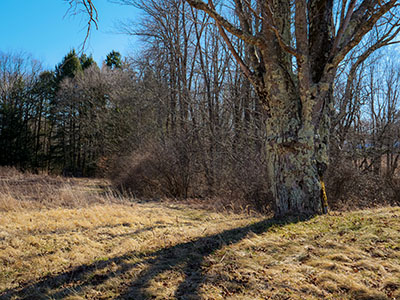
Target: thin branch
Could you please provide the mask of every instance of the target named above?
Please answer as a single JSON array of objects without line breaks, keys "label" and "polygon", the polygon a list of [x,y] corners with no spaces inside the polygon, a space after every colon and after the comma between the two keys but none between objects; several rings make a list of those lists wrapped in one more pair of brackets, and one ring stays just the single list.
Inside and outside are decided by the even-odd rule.
[{"label": "thin branch", "polygon": [[262,38],[254,36],[243,31],[235,26],[219,14],[216,12],[215,8],[211,7],[203,1],[199,0],[186,0],[190,5],[205,12],[209,15],[221,26],[230,33],[235,36],[250,44],[261,47],[265,44]]},{"label": "thin branch", "polygon": [[86,34],[82,47],[84,49],[86,43],[89,38],[91,30],[92,30],[93,23],[97,31],[98,29],[98,12],[95,6],[94,5],[92,0],[67,0],[70,6],[67,12],[67,14],[69,13],[73,14],[77,14],[77,7],[79,6],[83,6],[84,8],[84,12],[88,15],[87,28]]},{"label": "thin branch", "polygon": [[[247,34],[252,34],[252,28],[250,22],[251,22],[249,19],[250,17],[245,11],[242,4],[242,0],[235,0],[236,6],[237,15],[238,15],[241,26],[245,32],[249,33]],[[250,64],[254,71],[255,70],[256,70],[259,65],[261,59],[257,56],[255,47],[252,45],[247,44],[245,47],[246,54],[249,55]],[[249,2],[245,0],[246,4],[251,12],[251,6]]]},{"label": "thin branch", "polygon": [[[349,24],[351,18],[353,14],[356,3],[356,0],[351,0],[349,6],[348,10],[344,19],[343,20],[341,15],[341,21],[340,26],[333,45],[331,55],[333,55],[337,52],[337,48],[343,36],[343,35],[347,28]],[[343,14],[345,13],[343,12],[342,12]]]},{"label": "thin branch", "polygon": [[[228,47],[228,48],[239,64],[246,77],[250,80],[255,84],[256,84],[254,77],[254,75],[249,68],[242,59],[235,49],[231,42],[229,38],[220,24],[216,21],[216,23],[222,37],[226,43]],[[211,9],[215,10],[214,4],[213,4],[212,0],[209,0],[209,4]]]}]

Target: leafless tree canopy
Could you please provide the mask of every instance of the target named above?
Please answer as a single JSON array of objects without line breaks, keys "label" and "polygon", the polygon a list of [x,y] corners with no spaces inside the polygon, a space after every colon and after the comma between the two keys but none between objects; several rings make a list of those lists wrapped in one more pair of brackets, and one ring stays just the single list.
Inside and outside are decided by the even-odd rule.
[{"label": "leafless tree canopy", "polygon": [[[236,1],[222,4],[228,4],[218,12],[211,0],[206,3],[200,0],[186,0],[193,7],[203,11],[214,20],[228,48],[255,89],[262,103],[264,112],[268,116],[266,121],[267,141],[267,157],[273,194],[276,200],[277,214],[304,213],[309,214],[320,212],[324,209],[325,203],[319,200],[322,179],[329,161],[329,144],[333,102],[333,85],[339,65],[356,46],[368,39],[374,40],[359,57],[360,63],[378,48],[392,43],[399,31],[398,1],[323,1],[319,0],[311,1],[302,0],[290,1]],[[225,31],[247,44],[251,58],[249,63],[245,62]],[[224,17],[224,13],[230,9],[238,20],[238,24],[234,23],[236,19]]]}]

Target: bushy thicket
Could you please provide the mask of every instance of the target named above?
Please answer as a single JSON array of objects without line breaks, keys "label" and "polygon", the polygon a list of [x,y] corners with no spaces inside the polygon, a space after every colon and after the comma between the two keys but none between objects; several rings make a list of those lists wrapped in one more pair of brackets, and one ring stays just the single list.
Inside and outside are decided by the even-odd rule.
[{"label": "bushy thicket", "polygon": [[211,170],[205,152],[192,140],[179,137],[165,139],[147,143],[129,155],[115,159],[109,173],[114,185],[124,192],[129,193],[138,198],[157,199],[165,197],[182,199],[191,198],[209,201],[217,201],[223,205],[253,209],[264,212],[271,208],[272,203],[269,188],[265,162],[261,155],[236,151],[233,154],[232,149],[225,149],[225,158],[221,158],[219,162],[214,162]]},{"label": "bushy thicket", "polygon": [[341,210],[356,209],[389,205],[400,205],[400,182],[398,178],[391,178],[384,176],[378,175],[372,172],[361,169],[355,166],[353,162],[346,160],[341,160],[338,164],[330,167],[327,174],[327,187],[329,203],[331,208],[337,210]]}]

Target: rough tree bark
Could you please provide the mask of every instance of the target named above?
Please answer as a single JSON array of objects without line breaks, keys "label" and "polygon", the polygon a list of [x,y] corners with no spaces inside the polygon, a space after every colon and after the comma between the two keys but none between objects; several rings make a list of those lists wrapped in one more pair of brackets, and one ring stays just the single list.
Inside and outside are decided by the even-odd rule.
[{"label": "rough tree bark", "polygon": [[[276,203],[276,215],[281,216],[290,214],[301,215],[319,214],[328,211],[324,195],[323,177],[329,161],[329,137],[333,106],[333,84],[338,65],[346,56],[371,30],[378,23],[385,22],[386,26],[376,30],[386,30],[389,35],[396,36],[399,25],[399,17],[396,13],[400,1],[346,0],[337,1],[333,0],[234,0],[236,13],[240,26],[236,26],[217,12],[211,0],[206,3],[200,0],[185,0],[192,6],[205,12],[215,20],[221,34],[245,75],[249,78],[257,92],[266,115],[267,147],[269,171],[272,190]],[[251,63],[245,63],[231,41],[232,36],[238,38],[249,44]]]}]

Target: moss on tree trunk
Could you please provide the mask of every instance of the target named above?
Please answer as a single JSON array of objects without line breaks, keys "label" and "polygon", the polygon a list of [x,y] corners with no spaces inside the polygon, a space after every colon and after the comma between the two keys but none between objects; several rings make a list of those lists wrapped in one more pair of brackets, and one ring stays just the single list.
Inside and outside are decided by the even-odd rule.
[{"label": "moss on tree trunk", "polygon": [[275,202],[275,216],[296,215],[313,215],[325,212],[323,193],[321,182],[328,163],[329,119],[329,112],[326,108],[319,123],[314,123],[306,105],[315,106],[320,95],[301,101],[296,94],[291,94],[286,90],[279,101],[279,94],[274,94],[274,109],[266,121],[266,129],[268,138],[266,148],[269,178]]}]

